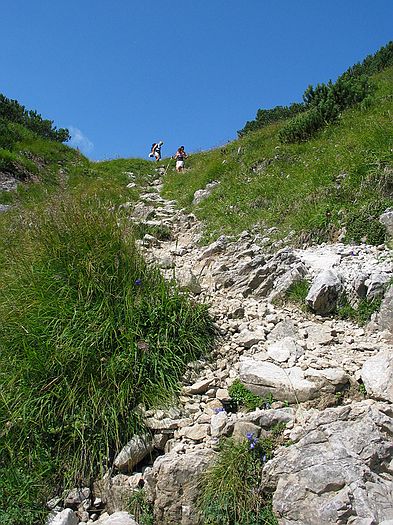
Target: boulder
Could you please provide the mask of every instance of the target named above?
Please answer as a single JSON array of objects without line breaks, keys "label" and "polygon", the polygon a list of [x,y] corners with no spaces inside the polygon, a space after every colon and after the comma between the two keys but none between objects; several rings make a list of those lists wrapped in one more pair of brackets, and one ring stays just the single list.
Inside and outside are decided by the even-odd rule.
[{"label": "boulder", "polygon": [[282,401],[287,401],[291,403],[308,401],[317,398],[323,393],[333,393],[340,389],[348,382],[348,378],[341,369],[334,369],[318,370],[309,368],[305,372],[299,367],[282,368],[272,363],[248,357],[244,357],[241,361],[240,366],[240,380],[254,393],[262,397],[271,394],[275,400]]},{"label": "boulder", "polygon": [[71,509],[67,508],[60,512],[49,518],[47,525],[78,525],[79,521],[76,515]]},{"label": "boulder", "polygon": [[361,372],[361,376],[367,392],[373,398],[386,401],[393,403],[393,354],[389,351],[383,351],[368,359],[364,364]]},{"label": "boulder", "polygon": [[379,222],[385,226],[387,236],[389,239],[393,239],[393,209],[389,207],[379,218]]},{"label": "boulder", "polygon": [[376,524],[393,519],[393,470],[391,464],[393,449],[393,421],[390,407],[368,400],[360,403],[325,410],[312,417],[299,434],[289,437],[295,441],[293,445],[276,450],[275,457],[267,463],[264,469],[264,478],[267,484],[276,487],[273,499],[273,509],[282,524],[289,525],[301,525],[359,524],[363,523]]},{"label": "boulder", "polygon": [[310,289],[306,298],[306,303],[317,313],[323,315],[328,314],[335,310],[341,287],[341,282],[338,276],[332,270],[326,270],[319,273],[314,279]]},{"label": "boulder", "polygon": [[375,328],[379,331],[384,333],[388,339],[393,339],[393,285],[387,291],[381,305],[380,310],[377,316],[375,323]]},{"label": "boulder", "polygon": [[64,501],[64,507],[74,509],[72,510],[77,510],[80,505],[85,501],[90,499],[90,489],[87,487],[83,488],[75,488],[69,492]]},{"label": "boulder", "polygon": [[105,516],[94,523],[98,525],[139,525],[128,512],[122,511],[112,513],[109,517]]},{"label": "boulder", "polygon": [[196,295],[198,295],[202,292],[202,288],[200,283],[197,277],[193,274],[191,270],[186,270],[182,269],[182,270],[176,272],[176,279],[178,283],[180,290],[188,291]]},{"label": "boulder", "polygon": [[161,456],[154,462],[153,467],[144,474],[145,486],[150,499],[154,505],[154,516],[156,525],[196,525],[200,524],[196,507],[196,502],[198,494],[198,485],[201,475],[216,456],[215,452],[211,449],[199,449],[183,454],[178,454],[174,452]]},{"label": "boulder", "polygon": [[195,191],[193,198],[192,205],[197,205],[211,195],[212,191],[219,183],[218,181],[214,181],[212,182],[207,184],[205,188]]},{"label": "boulder", "polygon": [[141,461],[153,450],[153,446],[151,440],[147,437],[143,437],[136,435],[127,443],[116,457],[114,461],[114,466],[118,469],[124,472],[131,472],[134,466],[138,464]]},{"label": "boulder", "polygon": [[219,411],[212,416],[211,421],[211,425],[210,432],[212,437],[219,437],[222,433],[226,426],[228,421],[228,414],[224,411]]}]

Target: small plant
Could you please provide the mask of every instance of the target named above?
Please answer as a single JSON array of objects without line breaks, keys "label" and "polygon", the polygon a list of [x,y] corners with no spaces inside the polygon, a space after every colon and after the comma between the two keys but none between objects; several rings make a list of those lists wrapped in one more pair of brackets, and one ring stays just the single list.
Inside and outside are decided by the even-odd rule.
[{"label": "small plant", "polygon": [[157,239],[163,241],[172,240],[172,234],[171,230],[168,226],[162,225],[150,225],[143,223],[139,223],[134,226],[134,234],[137,239],[143,239],[144,235],[149,234],[153,236]]},{"label": "small plant", "polygon": [[366,397],[367,397],[367,391],[365,386],[364,383],[359,383],[358,388],[359,393],[363,396]]},{"label": "small plant", "polygon": [[378,311],[381,305],[381,298],[369,299],[362,299],[359,303],[357,308],[352,307],[347,298],[345,294],[343,294],[338,303],[337,308],[337,314],[339,318],[344,319],[349,319],[354,321],[361,326],[365,325],[369,321],[371,317],[374,312]]},{"label": "small plant", "polygon": [[310,284],[306,279],[302,279],[294,282],[287,290],[285,294],[286,299],[290,302],[292,302],[304,308],[305,306],[305,301],[309,290]]},{"label": "small plant", "polygon": [[143,489],[139,489],[134,491],[128,502],[128,511],[132,514],[139,525],[153,525],[154,521],[153,510],[152,504],[147,501],[146,494]]},{"label": "small plant", "polygon": [[249,389],[247,389],[237,378],[229,388],[229,394],[231,398],[238,406],[243,407],[247,410],[251,411],[255,410],[259,408],[269,409],[274,400],[272,394],[269,394],[264,398],[252,393]]},{"label": "small plant", "polygon": [[245,440],[239,442],[229,439],[223,441],[216,461],[201,479],[199,485],[201,493],[198,506],[203,518],[204,525],[277,525],[277,520],[272,511],[270,493],[264,489],[262,481],[262,473],[264,464],[272,455],[274,447],[274,438],[260,440],[250,433]]}]

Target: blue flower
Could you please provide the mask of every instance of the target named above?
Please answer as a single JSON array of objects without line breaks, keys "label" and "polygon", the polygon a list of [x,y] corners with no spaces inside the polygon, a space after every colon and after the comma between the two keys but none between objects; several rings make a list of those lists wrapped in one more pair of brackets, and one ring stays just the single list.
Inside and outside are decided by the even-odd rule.
[{"label": "blue flower", "polygon": [[217,414],[221,412],[225,412],[225,409],[222,407],[218,407],[214,409],[214,412]]},{"label": "blue flower", "polygon": [[135,280],[134,284],[138,286],[141,285],[142,281],[139,277],[138,279]]}]

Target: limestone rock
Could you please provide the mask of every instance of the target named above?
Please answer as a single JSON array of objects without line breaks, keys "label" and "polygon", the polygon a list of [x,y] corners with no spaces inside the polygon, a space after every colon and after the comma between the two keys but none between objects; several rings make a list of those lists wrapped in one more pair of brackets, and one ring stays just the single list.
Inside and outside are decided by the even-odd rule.
[{"label": "limestone rock", "polygon": [[291,356],[295,359],[303,353],[302,349],[296,343],[290,336],[285,338],[271,343],[267,346],[267,353],[270,358],[277,362],[281,363],[285,362],[289,360]]},{"label": "limestone rock", "polygon": [[393,339],[393,286],[391,286],[386,293],[381,305],[380,310],[375,323],[378,331],[385,333],[388,339]]},{"label": "limestone rock", "polygon": [[128,512],[123,511],[119,511],[112,514],[108,517],[104,517],[103,519],[99,519],[96,523],[98,525],[139,525],[132,517]]},{"label": "limestone rock", "polygon": [[362,379],[366,388],[367,393],[372,397],[376,399],[383,400],[393,403],[393,354],[389,351],[383,351],[385,352],[380,352],[366,361],[363,366],[361,374]]},{"label": "limestone rock", "polygon": [[190,386],[184,387],[184,392],[189,395],[200,394],[207,392],[214,380],[213,378],[208,378],[210,379],[203,379],[197,382]]},{"label": "limestone rock", "polygon": [[389,207],[379,218],[379,222],[383,224],[385,226],[387,235],[391,240],[393,237],[393,209]]},{"label": "limestone rock", "polygon": [[220,411],[212,416],[211,421],[211,427],[210,432],[212,437],[219,437],[226,426],[228,421],[228,416],[226,412],[224,411]]},{"label": "limestone rock", "polygon": [[201,293],[202,289],[201,285],[197,277],[193,274],[191,270],[182,270],[176,272],[176,279],[178,283],[180,290],[188,291],[196,295],[198,295]]},{"label": "limestone rock", "polygon": [[75,513],[69,508],[68,508],[58,513],[53,517],[48,520],[47,524],[50,525],[78,525],[79,521]]},{"label": "limestone rock", "polygon": [[160,457],[154,462],[152,469],[145,474],[144,478],[149,496],[154,504],[154,515],[156,525],[196,525],[200,523],[196,507],[196,501],[198,494],[197,486],[201,475],[216,456],[212,449],[201,449],[182,454],[170,453]]},{"label": "limestone rock", "polygon": [[341,369],[336,369],[327,371],[321,370],[309,369],[305,372],[299,367],[292,367],[284,369],[272,363],[246,357],[241,360],[240,367],[240,379],[252,392],[263,397],[270,394],[278,401],[298,402],[302,402],[314,399],[320,396],[321,392],[327,392],[332,393],[336,391],[337,387],[341,387],[349,380]]},{"label": "limestone rock", "polygon": [[307,304],[317,313],[323,315],[331,313],[335,309],[340,290],[341,290],[341,282],[337,275],[332,270],[326,270],[319,273],[314,280],[307,296],[306,299]]},{"label": "limestone rock", "polygon": [[211,195],[212,191],[219,183],[218,181],[214,181],[212,182],[207,184],[205,188],[195,191],[193,198],[192,205],[197,205]]},{"label": "limestone rock", "polygon": [[253,331],[247,329],[243,331],[239,334],[238,341],[239,345],[245,348],[249,348],[253,346],[259,342],[265,340],[265,333],[262,327],[260,329]]},{"label": "limestone rock", "polygon": [[393,473],[391,465],[391,459],[393,451],[393,423],[390,410],[384,405],[367,401],[347,406],[327,409],[315,415],[304,428],[294,445],[277,450],[274,458],[265,465],[264,474],[267,483],[277,487],[273,499],[273,508],[281,523],[288,525],[321,525],[359,523],[379,523],[393,518]]},{"label": "limestone rock", "polygon": [[64,508],[71,508],[75,510],[79,507],[79,505],[90,498],[90,489],[87,487],[83,488],[76,488],[70,491],[66,497],[64,501]]},{"label": "limestone rock", "polygon": [[142,459],[152,451],[153,446],[149,438],[136,435],[126,444],[117,456],[114,461],[114,466],[120,470],[124,472],[131,472],[134,466],[138,464]]},{"label": "limestone rock", "polygon": [[298,329],[293,320],[285,320],[276,324],[272,331],[268,334],[267,339],[270,341],[276,341],[281,340],[288,337],[292,338],[296,338],[298,333]]},{"label": "limestone rock", "polygon": [[210,433],[210,424],[196,424],[192,426],[180,429],[180,434],[185,437],[194,441],[200,441],[206,438]]}]

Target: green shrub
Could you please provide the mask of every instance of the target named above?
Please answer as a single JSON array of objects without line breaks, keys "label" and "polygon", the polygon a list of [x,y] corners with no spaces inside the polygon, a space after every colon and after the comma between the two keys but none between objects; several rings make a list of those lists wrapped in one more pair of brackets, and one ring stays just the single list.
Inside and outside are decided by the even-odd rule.
[{"label": "green shrub", "polygon": [[270,406],[273,401],[273,399],[271,395],[264,398],[254,394],[243,385],[240,380],[236,379],[229,388],[228,391],[231,398],[237,405],[246,409],[250,411],[256,410],[258,408],[270,408]]},{"label": "green shrub", "polygon": [[178,390],[187,362],[209,351],[213,338],[213,330],[206,306],[196,304],[161,277],[159,271],[147,266],[131,241],[126,239],[117,224],[116,216],[100,206],[98,200],[69,202],[56,200],[50,203],[46,212],[23,218],[21,224],[12,224],[1,240],[2,259],[13,261],[12,267],[5,265],[0,281],[0,345],[2,349],[0,357],[0,467],[5,470],[13,464],[32,465],[32,473],[36,463],[35,450],[45,450],[65,480],[57,479],[59,483],[88,483],[101,467],[110,464],[114,455],[142,426],[137,407],[142,404],[150,408],[171,398]]},{"label": "green shrub", "polygon": [[277,520],[271,509],[271,497],[264,489],[262,481],[262,472],[264,464],[272,455],[274,447],[274,439],[264,440],[258,440],[250,435],[247,440],[240,442],[229,439],[223,441],[216,461],[201,479],[199,486],[201,494],[198,505],[203,518],[204,525],[277,525]]}]

